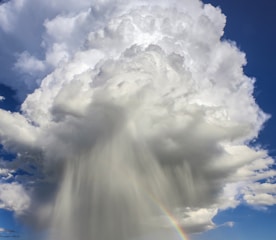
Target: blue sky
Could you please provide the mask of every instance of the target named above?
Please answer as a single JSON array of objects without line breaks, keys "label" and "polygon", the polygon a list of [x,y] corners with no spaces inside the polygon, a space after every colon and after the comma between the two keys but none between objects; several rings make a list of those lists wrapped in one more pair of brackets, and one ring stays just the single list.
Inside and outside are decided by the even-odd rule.
[{"label": "blue sky", "polygon": [[[223,38],[235,41],[239,49],[246,53],[247,63],[243,70],[247,76],[256,78],[254,94],[257,103],[264,112],[270,114],[271,118],[266,122],[262,131],[260,131],[258,139],[254,144],[260,145],[267,150],[270,156],[276,158],[276,107],[275,109],[276,96],[274,92],[276,85],[275,81],[276,77],[275,67],[276,63],[276,49],[275,45],[276,39],[276,29],[274,25],[276,21],[276,2],[272,0],[259,1],[241,0],[204,0],[203,3],[210,3],[215,6],[219,6],[226,16],[227,20]],[[191,240],[226,240],[230,239],[239,240],[255,240],[259,239],[272,240],[276,239],[275,225],[276,221],[276,206],[251,206],[244,202],[235,208],[221,211],[212,219],[217,226],[209,231],[198,234],[191,234]],[[14,78],[18,77],[25,81],[28,77],[33,78],[33,76],[23,73],[8,69],[11,65],[13,60],[9,59],[5,63],[2,56],[0,60],[2,67],[1,72],[4,72],[0,85],[0,96],[4,96],[5,100],[0,102],[0,108],[14,112],[19,111],[23,96],[34,89],[33,85],[22,87],[24,94],[19,93],[9,87],[12,86],[20,92],[20,84],[16,83],[7,84],[7,78],[10,82]],[[13,231],[0,233],[0,239],[21,239],[18,234],[26,235],[27,228],[14,217],[14,212],[3,209],[0,209],[0,228]],[[13,49],[12,44],[6,44],[14,51],[22,51],[27,44],[17,45],[19,41],[10,38],[11,42],[15,41]],[[39,45],[35,43],[34,46],[27,46],[28,50],[37,57],[47,53],[41,53],[37,50]],[[15,155],[5,152],[2,147],[0,151],[2,157],[8,160],[12,159]],[[1,53],[6,54],[5,41],[9,40],[9,37],[2,41]],[[228,222],[234,222],[232,228],[223,224]],[[37,74],[38,79],[46,73],[42,72]],[[51,67],[45,66],[46,72],[51,71]],[[6,55],[12,58],[16,55],[8,54]]]}]

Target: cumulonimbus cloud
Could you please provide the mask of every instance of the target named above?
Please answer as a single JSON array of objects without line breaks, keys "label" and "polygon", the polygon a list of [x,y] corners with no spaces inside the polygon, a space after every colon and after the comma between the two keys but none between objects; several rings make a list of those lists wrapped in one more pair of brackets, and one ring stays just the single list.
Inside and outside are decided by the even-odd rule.
[{"label": "cumulonimbus cloud", "polygon": [[[256,138],[268,116],[258,107],[253,96],[254,80],[243,74],[243,67],[246,63],[245,54],[240,51],[233,42],[222,40],[225,17],[218,8],[196,1],[186,0],[181,2],[151,1],[129,1],[84,1],[48,1],[43,12],[35,0],[9,1],[0,6],[1,35],[6,39],[13,38],[28,24],[34,35],[20,35],[17,41],[27,43],[24,49],[15,48],[18,57],[13,63],[13,71],[20,75],[26,86],[19,95],[24,96],[28,91],[32,91],[22,103],[20,114],[1,110],[0,130],[1,142],[6,149],[18,154],[13,162],[2,161],[1,185],[9,191],[0,192],[0,206],[14,211],[27,221],[45,226],[53,224],[64,231],[56,238],[77,239],[81,236],[94,236],[98,239],[123,239],[122,234],[132,235],[141,228],[132,227],[149,223],[147,219],[161,215],[152,205],[151,195],[163,202],[174,214],[187,232],[198,232],[214,228],[213,218],[217,212],[244,203],[251,205],[269,206],[275,204],[275,170],[270,169],[274,162],[263,148],[251,146],[250,142]],[[30,19],[28,14],[32,8],[38,8],[37,21]],[[23,82],[15,82],[10,85],[19,89]],[[121,220],[114,230],[113,224],[119,215]],[[110,232],[101,230],[103,223]],[[87,228],[87,223],[92,224],[95,228]],[[122,226],[128,226],[129,230],[121,230]],[[19,168],[22,174],[16,174]]]}]

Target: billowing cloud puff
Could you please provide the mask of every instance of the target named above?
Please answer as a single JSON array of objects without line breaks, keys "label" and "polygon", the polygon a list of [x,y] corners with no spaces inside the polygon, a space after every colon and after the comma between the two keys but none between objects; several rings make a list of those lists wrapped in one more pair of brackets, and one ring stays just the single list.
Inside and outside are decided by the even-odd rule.
[{"label": "billowing cloud puff", "polygon": [[19,213],[28,208],[30,201],[29,197],[26,193],[21,185],[14,183],[10,184],[0,184],[0,200],[1,198],[0,207],[3,208],[15,211]]},{"label": "billowing cloud puff", "polygon": [[[21,43],[28,42],[24,48],[16,48],[18,58],[13,61],[13,71],[20,75],[25,86],[19,95],[24,96],[28,91],[32,91],[22,103],[20,114],[1,110],[0,127],[1,142],[6,149],[17,154],[13,162],[2,161],[1,174],[3,187],[9,191],[0,192],[1,207],[17,211],[25,221],[51,227],[51,239],[89,239],[126,239],[147,232],[151,227],[168,225],[162,221],[168,212],[172,213],[183,228],[190,233],[208,230],[216,227],[212,219],[219,211],[245,203],[250,205],[269,206],[275,204],[275,170],[271,169],[274,161],[261,147],[254,147],[251,143],[257,136],[268,116],[262,112],[253,98],[254,80],[243,74],[243,67],[246,63],[245,55],[231,42],[222,40],[225,17],[218,8],[196,1],[186,0],[182,2],[148,1],[109,1],[49,2],[38,6],[37,0],[22,0],[17,3],[10,1],[0,6],[2,33],[6,39],[14,37],[29,24],[29,31],[34,31],[35,36],[24,34],[15,40]],[[36,21],[27,18],[30,6],[39,8],[35,13]],[[17,88],[23,84],[15,81],[11,86]],[[22,197],[17,201],[13,200],[19,193]]]}]

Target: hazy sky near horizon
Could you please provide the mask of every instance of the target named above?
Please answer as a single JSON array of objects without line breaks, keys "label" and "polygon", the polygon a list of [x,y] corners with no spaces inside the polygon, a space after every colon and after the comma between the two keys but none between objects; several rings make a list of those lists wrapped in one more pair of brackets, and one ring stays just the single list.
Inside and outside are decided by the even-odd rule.
[{"label": "hazy sky near horizon", "polygon": [[[69,203],[70,194],[64,190],[68,183],[76,170],[71,166],[78,166],[87,178],[74,179],[88,192],[87,199],[96,193],[94,189],[102,188],[99,193],[106,203],[94,202],[99,209],[111,209],[107,219],[117,219],[112,209],[123,207],[121,203],[115,203],[111,198],[117,195],[115,188],[121,191],[121,199],[130,207],[142,209],[137,222],[147,223],[147,214],[142,212],[149,207],[142,196],[145,188],[168,204],[170,211],[175,214],[191,240],[219,240],[229,238],[239,240],[275,239],[273,228],[276,218],[275,156],[276,142],[275,98],[274,94],[275,78],[276,31],[274,26],[276,5],[272,0],[263,2],[206,0],[202,2],[196,0],[170,1],[87,1],[53,1],[16,0],[3,2],[0,6],[0,63],[1,67],[0,86],[0,139],[1,143],[0,188],[0,239],[42,238],[44,230],[31,237],[30,229],[50,229],[52,222],[62,221],[54,212],[67,202],[67,207],[60,213],[74,216],[75,197]],[[87,221],[80,218],[77,224],[71,221],[66,225],[57,225],[61,229],[68,229],[73,225],[79,232]],[[135,179],[125,186],[122,172],[127,172]],[[135,185],[138,193],[134,201],[128,194]],[[104,181],[111,174],[116,176],[116,184]],[[129,212],[124,220],[126,225],[135,213]],[[114,149],[105,155],[98,153],[99,149]],[[100,159],[118,157],[110,162],[99,161],[95,155]],[[98,184],[81,185],[96,178]],[[96,221],[99,226],[108,220],[104,219]],[[91,236],[89,232],[78,233]],[[90,161],[81,160],[89,156]],[[97,171],[106,177],[99,177]],[[127,161],[129,154],[134,157]],[[112,163],[112,170],[107,170]]]}]

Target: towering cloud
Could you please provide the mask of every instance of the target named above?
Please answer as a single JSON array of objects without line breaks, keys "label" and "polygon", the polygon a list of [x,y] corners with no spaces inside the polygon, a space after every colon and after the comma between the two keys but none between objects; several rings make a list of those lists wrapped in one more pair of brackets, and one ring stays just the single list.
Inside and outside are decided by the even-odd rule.
[{"label": "towering cloud", "polygon": [[263,148],[252,145],[268,116],[256,104],[253,96],[254,80],[243,74],[243,67],[246,63],[245,55],[230,41],[222,40],[225,17],[218,8],[194,0],[172,1],[70,1],[48,1],[22,0],[6,2],[0,6],[1,39],[10,40],[10,51],[2,55],[8,57],[6,75],[19,77],[11,82],[1,81],[17,90],[20,97],[26,96],[19,113],[0,110],[0,140],[5,149],[17,154],[13,161],[1,160],[0,207],[15,211],[19,217],[33,226],[49,228],[49,239],[109,239],[118,240],[136,238],[159,226],[168,226],[164,215],[169,212],[177,218],[181,226],[189,233],[208,230],[216,227],[211,219],[220,211],[243,203],[265,207],[275,204],[275,170],[270,168],[274,161]]}]

